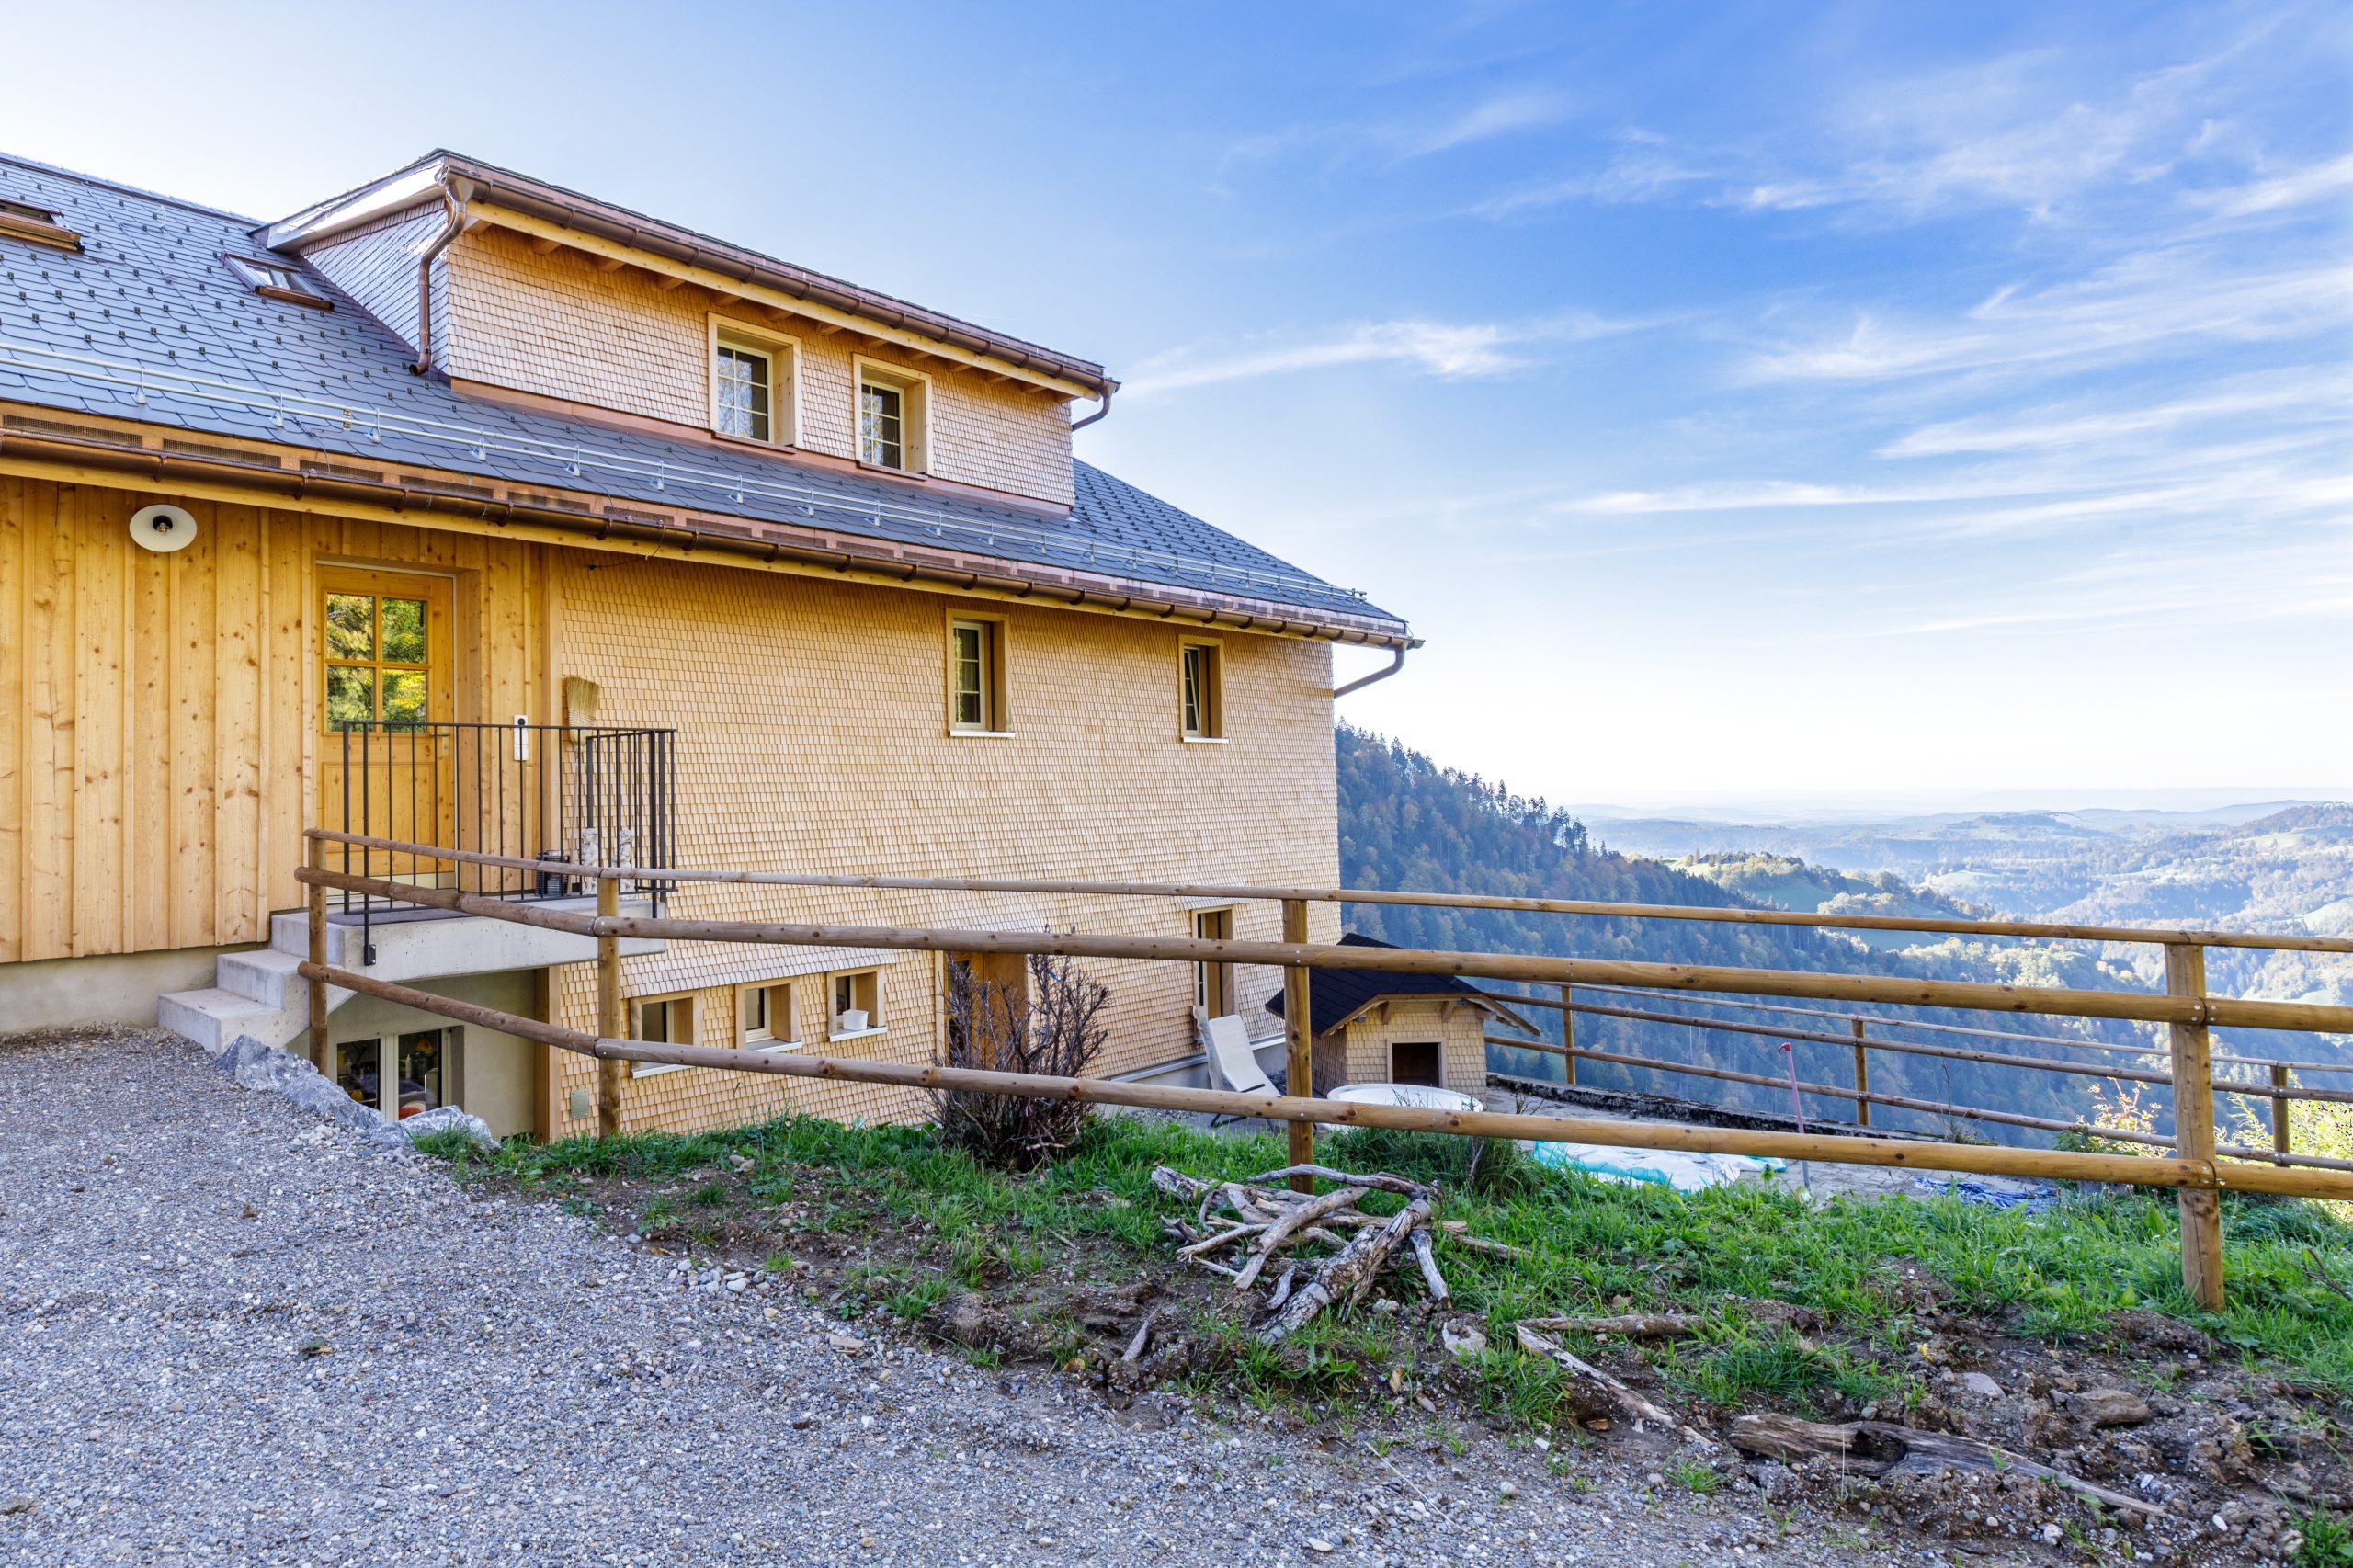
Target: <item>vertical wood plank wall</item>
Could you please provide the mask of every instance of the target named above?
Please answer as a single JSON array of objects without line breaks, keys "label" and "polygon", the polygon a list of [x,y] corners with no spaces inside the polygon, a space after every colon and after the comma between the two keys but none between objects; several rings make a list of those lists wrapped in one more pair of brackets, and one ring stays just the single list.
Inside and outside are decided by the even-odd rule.
[{"label": "vertical wood plank wall", "polygon": [[[455,574],[482,611],[470,640],[460,629],[460,688],[472,687],[481,717],[535,711],[540,642],[530,608],[540,571],[539,547],[473,536],[0,476],[0,962],[233,944],[266,939],[267,912],[301,902],[292,877],[318,766],[311,569],[321,558]],[[195,542],[168,556],[138,549],[127,532],[132,511],[160,499],[188,506],[199,521]]]}]

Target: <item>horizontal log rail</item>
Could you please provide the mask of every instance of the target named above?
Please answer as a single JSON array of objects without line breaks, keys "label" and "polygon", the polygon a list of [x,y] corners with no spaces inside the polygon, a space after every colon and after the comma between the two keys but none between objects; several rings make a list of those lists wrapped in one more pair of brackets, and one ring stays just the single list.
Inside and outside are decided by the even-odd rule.
[{"label": "horizontal log rail", "polygon": [[[2059,1133],[2071,1133],[2167,1149],[2173,1148],[2173,1138],[2140,1131],[1892,1095],[1883,1092],[1745,1072],[1677,1061],[1489,1035],[1484,1043],[1552,1055],[1817,1096],[1867,1105],[1881,1105],[1952,1118]],[[2228,1145],[2217,1148],[2220,1154],[2278,1165],[2353,1172],[2353,1159],[2291,1153],[2284,1150]]]},{"label": "horizontal log rail", "polygon": [[[2158,1043],[2133,1045],[2076,1040],[2063,1036],[1969,1027],[1870,1014],[1842,1012],[1742,999],[1711,997],[1694,1000],[1693,1005],[1813,1018],[1851,1026],[1859,1024],[2118,1054],[2163,1056],[2165,1048]],[[2295,1061],[2217,1051],[2211,1055],[2211,1062],[2306,1072],[2353,1074],[2353,1062]],[[1605,994],[1664,1000],[1684,998],[1643,988],[1592,984],[1576,989]],[[1564,1005],[1555,998],[1506,994],[1501,998],[1518,1006],[1557,1011]]]},{"label": "horizontal log rail", "polygon": [[[298,868],[297,881],[592,937],[1208,962],[1448,975],[1559,984],[1622,984],[1656,989],[1772,995],[2167,1023],[2353,1033],[2353,1006],[2169,994],[2122,993],[1726,967],[1174,937],[1110,937],[932,927],[823,925],[627,915],[595,916],[313,868]],[[651,873],[587,867],[573,872],[618,879]]]},{"label": "horizontal log rail", "polygon": [[[2104,1153],[1558,1118],[1492,1111],[1461,1112],[857,1059],[660,1043],[591,1034],[306,960],[297,971],[306,980],[498,1030],[592,1058],[901,1086],[914,1089],[971,1092],[1343,1127],[1370,1127],[1519,1140],[1586,1142],[1608,1145],[2200,1190],[2233,1190],[2353,1199],[2353,1175]],[[511,918],[523,911],[502,903],[494,918]]]},{"label": "horizontal log rail", "polygon": [[[1969,1062],[2070,1075],[2171,1085],[2174,1075],[2162,1070],[2009,1055],[1995,1051],[1888,1040],[1870,1034],[1833,1034],[1598,1004],[1575,1003],[1568,1008],[1577,1014],[1666,1024],[1756,1037],[1853,1047],[1859,1043],[1871,1051]],[[2264,1100],[2292,1099],[2353,1104],[2353,1091],[2277,1085],[2218,1076],[2211,1080],[2214,1090]],[[1532,1047],[1535,1042],[1491,1036],[1491,1043]],[[2146,1054],[2162,1054],[2154,1046]]]},{"label": "horizontal log rail", "polygon": [[[620,1132],[624,1102],[619,1062],[624,1060],[1266,1118],[1289,1122],[1294,1165],[1312,1162],[1314,1124],[1357,1125],[2177,1187],[2186,1292],[2209,1312],[2225,1306],[2220,1189],[2353,1199],[2353,1163],[2292,1154],[2287,1112],[2291,1099],[2347,1101],[2353,1093],[2294,1089],[2285,1064],[2269,1063],[2268,1093],[2213,1076],[2211,1030],[2218,1027],[2353,1034],[2353,1006],[2211,996],[2204,975],[2207,947],[2353,952],[2353,939],[1881,916],[1248,885],[824,875],[565,864],[551,874],[596,882],[597,915],[327,869],[330,843],[551,874],[542,861],[313,829],[297,879],[310,890],[312,1049],[325,1053],[326,987],[336,984],[598,1058],[597,1123],[605,1135]],[[1574,988],[1870,1005],[2120,1020],[2167,1026],[2168,1074],[1871,1039],[1861,1017],[1837,1014],[1853,1034],[1827,1038],[1854,1051],[1854,1087],[1795,1084],[1791,1089],[1849,1099],[1861,1124],[1874,1103],[2064,1133],[2079,1128],[2052,1119],[1872,1093],[1866,1080],[1872,1049],[2169,1085],[2176,1114],[2170,1140],[2123,1130],[2080,1129],[2097,1136],[2170,1146],[2165,1157],[1712,1129],[1381,1107],[908,1064],[664,1045],[621,1039],[620,937],[779,946],[1061,957],[1280,967],[1289,1001],[1288,1083],[1308,1081],[1307,977],[1313,969],[1451,976],[1558,987],[1564,1023],[1580,1011],[1798,1040],[1826,1037],[1638,1008],[1574,1003]],[[2165,951],[2165,991],[2154,994],[1714,966],[1314,944],[1304,939],[1312,903],[1386,904],[2154,944]],[[598,1031],[592,1036],[326,968],[324,890],[331,888],[595,938],[598,978]],[[1284,941],[621,915],[616,896],[622,882],[1281,901]],[[2217,1146],[2212,1099],[2217,1091],[2269,1099],[2275,1148],[2268,1153]],[[1566,1029],[1559,1052],[1572,1069],[1582,1059],[1772,1086],[1778,1079],[1577,1048]]]},{"label": "horizontal log rail", "polygon": [[[1003,892],[1373,904],[1514,911],[1594,916],[2107,942],[2231,948],[2353,954],[2353,939],[2297,935],[1876,915],[1827,915],[1784,911],[1322,887],[1300,888],[1244,884],[915,877],[661,868],[574,867],[564,867],[565,875],[657,881],[856,890]],[[533,871],[548,870],[542,862],[311,828],[307,835],[329,841]]]}]

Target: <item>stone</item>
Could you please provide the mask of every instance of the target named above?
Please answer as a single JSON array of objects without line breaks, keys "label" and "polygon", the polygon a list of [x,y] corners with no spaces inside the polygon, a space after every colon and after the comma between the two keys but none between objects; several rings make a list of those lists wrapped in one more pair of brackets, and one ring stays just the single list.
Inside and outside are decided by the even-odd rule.
[{"label": "stone", "polygon": [[1482,1354],[1488,1348],[1488,1343],[1483,1331],[1469,1320],[1449,1321],[1441,1325],[1441,1339],[1446,1352],[1459,1358],[1472,1358]]},{"label": "stone", "polygon": [[1998,1382],[1984,1372],[1972,1370],[1960,1374],[1957,1382],[1964,1392],[1978,1398],[1990,1401],[2001,1398],[2004,1392]]},{"label": "stone", "polygon": [[2070,1408],[2086,1419],[2097,1428],[2109,1428],[2140,1425],[2153,1419],[2153,1413],[2143,1399],[2130,1391],[2104,1386],[2070,1396]]},{"label": "stone", "polygon": [[444,1106],[423,1111],[401,1120],[397,1125],[398,1131],[412,1142],[427,1135],[447,1131],[460,1131],[478,1146],[486,1149],[496,1148],[497,1142],[485,1120],[456,1106]]}]

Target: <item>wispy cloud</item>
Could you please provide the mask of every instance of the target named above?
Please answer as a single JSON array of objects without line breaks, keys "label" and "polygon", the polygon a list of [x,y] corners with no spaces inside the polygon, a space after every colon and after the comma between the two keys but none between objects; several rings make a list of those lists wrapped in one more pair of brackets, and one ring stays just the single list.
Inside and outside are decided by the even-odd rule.
[{"label": "wispy cloud", "polygon": [[1432,156],[1556,124],[1567,117],[1572,106],[1562,94],[1548,88],[1515,88],[1495,92],[1458,107],[1391,115],[1301,123],[1237,139],[1226,147],[1218,170],[1221,180],[1236,166],[1301,155],[1320,155],[1337,163],[1394,164]]},{"label": "wispy cloud", "polygon": [[2088,408],[2081,403],[2046,404],[2004,415],[1977,416],[1927,425],[1879,448],[1878,455],[1888,458],[1934,457],[2057,449],[2082,449],[2256,414],[2280,415],[2298,423],[2353,421],[2353,371],[2300,367],[2285,371],[2233,379],[2196,395]]},{"label": "wispy cloud", "polygon": [[1756,381],[1861,381],[1991,369],[2049,369],[2065,363],[2116,362],[2192,342],[2242,344],[2297,337],[2353,321],[2353,268],[2339,263],[2245,271],[2193,250],[2165,249],[2136,253],[2083,278],[2037,289],[2005,287],[1954,318],[1899,320],[1868,310],[1841,328],[1777,345],[1750,358],[1745,372]]},{"label": "wispy cloud", "polygon": [[2190,193],[2185,199],[2226,217],[2244,217],[2302,206],[2353,191],[2353,153],[2348,154],[2232,187]]},{"label": "wispy cloud", "polygon": [[1214,384],[1348,366],[1393,365],[1417,374],[1452,380],[1494,376],[1520,369],[1529,362],[1529,351],[1540,345],[1584,341],[1638,329],[1646,323],[1609,320],[1587,314],[1572,314],[1527,323],[1449,324],[1420,320],[1398,320],[1354,324],[1315,335],[1195,347],[1158,356],[1135,368],[1122,387],[1128,397],[1149,396]]}]

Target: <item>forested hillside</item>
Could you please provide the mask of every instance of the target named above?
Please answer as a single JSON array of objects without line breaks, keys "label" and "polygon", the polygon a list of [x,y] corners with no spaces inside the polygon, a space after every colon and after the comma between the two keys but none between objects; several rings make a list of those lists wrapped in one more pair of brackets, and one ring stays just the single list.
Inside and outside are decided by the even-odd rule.
[{"label": "forested hillside", "polygon": [[[1714,882],[1654,860],[1596,848],[1579,822],[1545,801],[1443,767],[1399,744],[1344,724],[1337,732],[1341,877],[1353,886],[1722,907],[1746,904]],[[1877,950],[1838,935],[1785,927],[1350,904],[1345,914],[1351,927],[1402,946],[1859,973],[2016,980],[2018,960],[1955,946],[1921,958]],[[1986,1064],[1881,1053],[1873,1059],[1873,1087],[1916,1096],[2071,1119],[2082,1113],[2091,1079],[2057,1077]],[[1779,1075],[1786,1070],[1777,1040],[1657,1024],[1581,1016],[1577,1029],[1580,1045]],[[1779,1109],[1789,1108],[1788,1093],[1596,1063],[1582,1064],[1582,1080]],[[1908,1016],[2090,1039],[2138,1040],[2126,1025],[2101,1035],[2070,1021],[1938,1013]],[[1843,1048],[1799,1043],[1798,1074],[1810,1081],[1848,1083],[1851,1057]],[[1558,1058],[1495,1051],[1497,1069],[1558,1076]],[[2045,983],[2131,984],[2085,959],[2063,979],[2035,972]],[[1874,1119],[1889,1125],[1940,1126],[1936,1119],[1881,1108]],[[1846,1119],[1849,1103],[1808,1097],[1806,1114]],[[1786,1027],[1836,1029],[1837,1026],[1790,1018]],[[1979,1133],[2015,1142],[2014,1135],[1983,1125]],[[1624,1003],[1595,994],[1579,1000]]]}]

